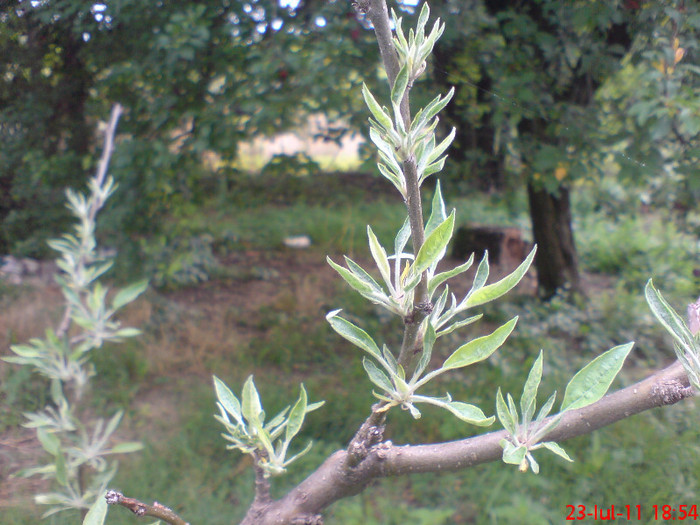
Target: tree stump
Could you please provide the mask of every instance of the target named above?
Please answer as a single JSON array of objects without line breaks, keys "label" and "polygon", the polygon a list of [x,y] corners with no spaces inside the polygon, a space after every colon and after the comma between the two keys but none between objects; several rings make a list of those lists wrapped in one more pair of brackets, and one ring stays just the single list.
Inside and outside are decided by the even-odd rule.
[{"label": "tree stump", "polygon": [[473,252],[476,264],[480,261],[486,251],[488,252],[489,265],[497,266],[504,271],[509,271],[517,267],[526,257],[532,248],[532,243],[523,240],[520,228],[487,225],[470,225],[458,228],[453,239],[452,256],[457,259],[466,260]]}]

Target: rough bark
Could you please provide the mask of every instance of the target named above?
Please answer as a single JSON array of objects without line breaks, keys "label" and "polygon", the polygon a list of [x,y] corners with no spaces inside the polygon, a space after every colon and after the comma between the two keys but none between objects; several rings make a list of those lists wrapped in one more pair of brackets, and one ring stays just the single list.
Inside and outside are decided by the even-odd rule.
[{"label": "rough bark", "polygon": [[538,246],[538,252],[535,261],[538,279],[538,294],[545,299],[549,299],[559,290],[563,289],[575,293],[581,293],[580,277],[576,250],[573,233],[569,191],[566,187],[561,186],[556,196],[541,188],[535,188],[532,183],[528,183],[528,194],[534,241]]}]

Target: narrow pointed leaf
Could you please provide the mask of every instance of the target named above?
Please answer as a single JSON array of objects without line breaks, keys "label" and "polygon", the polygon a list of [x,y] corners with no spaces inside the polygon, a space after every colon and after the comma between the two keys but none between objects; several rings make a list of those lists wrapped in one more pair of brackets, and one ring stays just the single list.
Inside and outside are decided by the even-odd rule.
[{"label": "narrow pointed leaf", "polygon": [[429,320],[426,320],[427,324],[423,341],[423,349],[422,354],[417,365],[412,379],[412,383],[420,377],[427,367],[431,359],[433,347],[437,337],[436,332]]},{"label": "narrow pointed leaf", "polygon": [[540,444],[557,455],[570,462],[573,462],[573,460],[559,444],[555,442],[544,442]]},{"label": "narrow pointed leaf", "polygon": [[367,352],[380,362],[382,361],[380,350],[374,341],[365,331],[343,318],[336,316],[341,310],[336,310],[328,313],[326,319],[337,333],[350,342]]},{"label": "narrow pointed leaf", "polygon": [[545,403],[541,408],[539,412],[535,421],[540,422],[544,420],[549,414],[555,402],[556,398],[556,390],[548,399]]},{"label": "narrow pointed leaf", "polygon": [[429,237],[432,232],[441,224],[444,222],[447,217],[445,205],[441,191],[440,183],[438,180],[432,201],[431,214],[425,226],[425,237]]},{"label": "narrow pointed leaf", "polygon": [[216,395],[219,402],[226,412],[233,416],[240,425],[244,425],[240,402],[230,389],[218,377],[214,376],[213,377]]},{"label": "narrow pointed leaf", "polygon": [[115,311],[127,304],[128,304],[134,300],[146,290],[148,286],[148,280],[142,280],[127,287],[119,291],[112,300],[112,307]]},{"label": "narrow pointed leaf", "polygon": [[369,245],[371,253],[379,270],[381,275],[388,287],[392,288],[391,281],[391,272],[387,254],[369,225],[368,225],[367,229],[369,241]]},{"label": "narrow pointed leaf", "polygon": [[454,226],[455,214],[454,209],[449,217],[438,226],[434,230],[426,239],[419,251],[414,262],[413,267],[414,274],[420,274],[427,269],[444,255],[446,247],[452,236]]},{"label": "narrow pointed leaf", "polygon": [[107,502],[104,494],[100,493],[94,503],[90,508],[84,518],[82,525],[103,525],[105,521],[108,510]]},{"label": "narrow pointed leaf", "polygon": [[371,275],[367,272],[359,265],[351,259],[349,257],[345,256],[346,263],[349,269],[354,275],[371,288],[373,292],[380,294],[384,294],[384,290],[382,288]]},{"label": "narrow pointed leaf", "polygon": [[498,419],[509,434],[515,436],[516,430],[517,421],[513,419],[511,414],[507,406],[502,394],[500,387],[499,386],[497,393],[497,401],[496,406]]},{"label": "narrow pointed leaf", "polygon": [[428,284],[428,292],[431,297],[438,287],[443,283],[451,278],[456,276],[466,271],[472,266],[474,258],[473,253],[466,262],[445,272],[440,273],[431,278]]},{"label": "narrow pointed leaf", "polygon": [[369,109],[378,123],[386,129],[389,130],[393,128],[393,124],[389,115],[383,110],[365,84],[363,82],[362,94]]},{"label": "narrow pointed leaf", "polygon": [[363,280],[351,271],[337,264],[328,257],[327,258],[329,265],[338,272],[345,281],[355,290],[362,294],[370,294],[376,291],[372,286],[372,285]]},{"label": "narrow pointed leaf", "polygon": [[408,85],[409,79],[409,72],[408,65],[406,62],[401,68],[394,82],[391,93],[391,100],[393,104],[400,104],[405,92]]},{"label": "narrow pointed leaf", "polygon": [[483,314],[477,314],[479,315],[472,316],[460,321],[458,321],[450,325],[446,328],[438,332],[438,337],[443,337],[441,336],[447,335],[458,329],[473,323],[479,320],[483,317]]},{"label": "narrow pointed leaf", "polygon": [[442,367],[445,370],[464,367],[483,360],[487,358],[495,352],[506,340],[515,327],[518,317],[515,317],[505,324],[490,334],[473,340],[460,347],[451,355],[447,358]]},{"label": "narrow pointed leaf", "polygon": [[562,403],[561,411],[576,409],[587,406],[597,401],[604,396],[635,343],[631,342],[626,344],[617,346],[600,355],[577,373],[571,380],[567,386]]},{"label": "narrow pointed leaf", "polygon": [[300,395],[297,401],[290,411],[285,433],[285,440],[287,444],[297,435],[303,423],[307,409],[307,394],[303,384],[300,387]]},{"label": "narrow pointed leaf", "polygon": [[242,395],[242,414],[252,427],[258,428],[262,426],[261,415],[263,411],[258,392],[254,384],[253,377],[251,374],[244,384]]},{"label": "narrow pointed leaf", "polygon": [[[543,353],[541,349],[538,357],[534,362],[524,386],[520,403],[521,411],[524,414],[526,410],[536,398],[538,389],[541,381],[543,365]],[[534,407],[532,409],[534,412]]]},{"label": "narrow pointed leaf", "polygon": [[687,352],[693,352],[695,347],[694,342],[694,338],[684,321],[654,287],[651,278],[645,288],[645,296],[648,304],[654,315],[658,320],[681,346]]},{"label": "narrow pointed leaf", "polygon": [[490,285],[485,286],[472,294],[468,297],[465,303],[465,307],[472,307],[487,303],[500,297],[509,291],[517,285],[530,267],[534,258],[536,251],[536,246],[521,265],[513,272],[499,281]]},{"label": "narrow pointed leaf", "polygon": [[109,450],[113,454],[132,453],[143,449],[143,444],[140,442],[123,442],[117,444]]},{"label": "narrow pointed leaf", "polygon": [[370,360],[366,356],[363,359],[363,366],[371,382],[377,386],[385,392],[392,393],[395,389],[389,377]]}]

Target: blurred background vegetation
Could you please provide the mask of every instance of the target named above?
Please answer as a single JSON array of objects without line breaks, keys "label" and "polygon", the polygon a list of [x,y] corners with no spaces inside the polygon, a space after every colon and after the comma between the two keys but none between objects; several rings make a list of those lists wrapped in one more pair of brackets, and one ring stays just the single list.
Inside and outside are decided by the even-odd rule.
[{"label": "blurred background vegetation", "polygon": [[[324,264],[325,254],[367,258],[366,223],[386,244],[403,220],[404,204],[376,174],[372,150],[361,143],[357,155],[344,153],[368,131],[359,86],[366,81],[375,94],[387,93],[372,30],[347,1],[224,0],[143,2],[136,1],[22,0],[0,5],[0,256],[53,257],[45,243],[71,225],[63,195],[66,186],[83,187],[99,156],[99,127],[115,101],[126,106],[110,171],[120,186],[99,221],[102,244],[119,252],[115,281],[150,277],[153,290],[129,310],[127,321],[144,329],[143,338],[95,354],[98,376],[93,398],[95,411],[126,409],[128,437],[144,439],[146,452],[123,463],[116,484],[132,496],[169,503],[194,523],[228,523],[243,513],[253,494],[248,460],[227,453],[215,419],[211,372],[234,386],[253,371],[269,411],[283,405],[303,380],[312,400],[327,399],[327,406],[310,416],[305,434],[317,442],[309,456],[274,488],[281,493],[352,436],[372,401],[357,353],[331,333],[322,316],[340,306],[366,328],[397,346],[401,328],[346,289]],[[700,171],[700,47],[700,7],[688,0],[433,0],[433,13],[448,22],[426,77],[414,90],[414,108],[454,85],[457,94],[440,126],[459,128],[442,180],[448,206],[457,208],[459,223],[515,226],[540,245],[538,300],[534,283],[486,310],[487,326],[520,314],[521,323],[507,347],[471,376],[447,376],[440,387],[493,413],[496,385],[517,393],[539,348],[545,348],[545,385],[557,390],[585,362],[616,343],[638,342],[620,380],[625,385],[672,360],[670,342],[656,325],[643,299],[643,285],[650,276],[678,309],[695,299],[700,289]],[[564,523],[568,505],[675,505],[697,502],[700,444],[695,401],[635,417],[565,445],[577,462],[568,464],[543,456],[540,477],[495,464],[456,474],[386,480],[364,494],[333,506],[328,523]],[[39,449],[26,440],[21,413],[47,404],[43,380],[0,363],[0,480]],[[58,293],[52,287],[0,284],[0,335],[4,347],[37,335],[60,314]],[[418,423],[401,413],[391,417],[389,438],[398,443],[456,439],[473,430],[444,414],[428,411]],[[35,523],[40,510],[25,507],[36,482],[0,481],[3,524]],[[332,161],[315,147],[271,157],[250,145],[286,132],[347,146]],[[285,237],[307,235],[312,245],[301,252],[283,246]],[[410,17],[416,2],[389,3]],[[133,523],[127,513],[111,512],[111,523]],[[48,523],[75,523],[75,516],[57,516]]]}]

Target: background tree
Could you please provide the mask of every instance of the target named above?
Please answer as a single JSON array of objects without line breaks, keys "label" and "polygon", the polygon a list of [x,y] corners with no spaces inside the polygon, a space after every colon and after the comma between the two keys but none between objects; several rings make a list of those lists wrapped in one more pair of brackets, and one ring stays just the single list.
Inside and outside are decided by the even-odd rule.
[{"label": "background tree", "polygon": [[[533,235],[540,249],[536,262],[541,296],[550,297],[563,286],[580,291],[580,276],[572,226],[570,188],[582,181],[599,180],[606,169],[605,157],[613,151],[623,172],[634,172],[638,184],[655,177],[662,165],[652,159],[675,152],[674,159],[689,157],[676,153],[692,151],[690,137],[697,138],[697,113],[694,109],[696,75],[690,61],[673,70],[687,50],[697,48],[697,9],[681,2],[639,4],[630,2],[563,2],[547,0],[527,2],[515,1],[476,3],[440,2],[437,8],[462,22],[446,34],[436,51],[438,66],[432,70],[438,84],[456,86],[455,104],[448,108],[448,122],[467,131],[458,139],[458,161],[466,162],[460,172],[482,181],[481,187],[504,187],[513,176],[527,184]],[[635,104],[637,119],[628,126],[614,125],[614,130],[606,133],[605,118],[613,108],[625,111]],[[652,141],[633,129],[652,129]],[[643,70],[645,91],[640,92],[637,85]],[[681,113],[685,122],[682,133],[672,133],[674,127],[679,130]],[[623,91],[631,97],[621,101]]]},{"label": "background tree", "polygon": [[[358,75],[343,75],[343,84],[338,86],[330,64],[342,64],[345,70],[366,70],[366,32],[361,32],[349,5],[339,2],[281,7],[280,1],[236,2],[168,2],[145,9],[141,2],[130,1],[89,4],[75,0],[34,2],[23,0],[14,5],[4,3],[0,13],[2,57],[0,91],[3,148],[0,158],[0,185],[4,190],[0,207],[0,251],[40,255],[45,253],[44,240],[60,231],[69,217],[59,199],[65,187],[84,179],[85,170],[91,168],[92,126],[116,99],[126,106],[121,128],[127,140],[122,141],[112,162],[127,197],[106,211],[114,234],[150,231],[156,216],[236,183],[231,167],[240,141],[252,135],[279,132],[299,123],[310,112],[325,112],[331,119],[354,115],[349,110],[357,100]],[[213,153],[218,158],[214,172],[203,167],[203,152]]]}]

